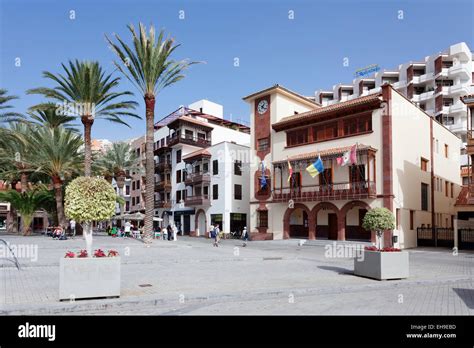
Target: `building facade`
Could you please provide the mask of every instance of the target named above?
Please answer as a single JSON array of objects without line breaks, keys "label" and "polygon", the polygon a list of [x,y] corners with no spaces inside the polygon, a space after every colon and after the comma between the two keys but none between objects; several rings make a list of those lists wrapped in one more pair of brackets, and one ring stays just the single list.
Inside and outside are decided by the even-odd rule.
[{"label": "building facade", "polygon": [[382,84],[388,83],[431,116],[444,125],[454,133],[462,138],[461,156],[461,165],[467,165],[467,156],[465,152],[467,124],[467,106],[460,100],[461,96],[474,92],[474,84],[473,55],[466,43],[462,42],[451,46],[442,52],[425,57],[423,61],[400,64],[395,70],[381,70],[371,77],[358,77],[349,84],[338,84],[328,91],[320,90],[315,93],[316,101],[324,106],[331,105],[348,100],[352,100],[361,96],[380,93]]},{"label": "building facade", "polygon": [[248,224],[249,210],[248,165],[249,157],[250,131],[247,126],[223,119],[221,106],[206,100],[191,104],[196,110],[186,107],[181,107],[155,124],[155,216],[163,219],[164,226],[174,222],[183,234],[205,236],[211,223],[220,225],[221,230],[228,233]]},{"label": "building facade", "polygon": [[[392,236],[396,235],[396,246],[403,248],[415,247],[417,243],[416,227],[444,226],[452,227],[455,216],[454,204],[461,188],[461,178],[459,174],[459,151],[461,139],[413,103],[389,84],[384,84],[378,92],[323,106],[278,85],[245,97],[250,106],[251,133],[250,229],[255,239],[284,239],[293,237],[314,239],[375,241],[375,236],[361,226],[366,211],[376,207],[386,207],[396,215],[396,230],[385,233],[384,245],[392,245]],[[357,163],[347,166],[338,165],[336,159],[351,149],[356,144]],[[320,156],[325,170],[313,179],[305,169]],[[294,173],[289,181],[289,163]],[[266,185],[261,184],[264,175]]]}]

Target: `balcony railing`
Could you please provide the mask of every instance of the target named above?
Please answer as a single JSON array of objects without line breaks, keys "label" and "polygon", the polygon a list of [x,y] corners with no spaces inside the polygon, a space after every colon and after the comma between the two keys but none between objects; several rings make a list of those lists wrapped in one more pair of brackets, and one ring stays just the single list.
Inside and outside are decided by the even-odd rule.
[{"label": "balcony railing", "polygon": [[198,137],[193,136],[181,135],[173,135],[169,140],[168,144],[170,147],[179,144],[185,144],[205,148],[210,146],[211,145],[211,141],[207,139],[203,139]]},{"label": "balcony railing", "polygon": [[171,170],[171,162],[167,161],[163,161],[165,162],[161,162],[155,163],[155,172],[162,172],[166,170]]},{"label": "balcony railing", "polygon": [[171,190],[171,185],[172,187],[171,181],[160,181],[155,183],[155,191],[165,190]]},{"label": "balcony railing", "polygon": [[188,185],[193,185],[203,183],[210,183],[210,178],[211,180],[210,173],[208,172],[197,172],[195,173],[191,173],[186,176],[185,180],[185,184]]},{"label": "balcony railing", "polygon": [[167,208],[167,209],[171,208],[172,204],[172,202],[170,201],[155,201],[155,205],[154,205],[156,209],[161,208]]},{"label": "balcony railing", "polygon": [[348,182],[320,185],[309,185],[291,188],[275,189],[273,193],[273,201],[282,202],[286,202],[290,200],[299,201],[312,201],[335,200],[370,198],[376,198],[376,186],[374,181],[364,181],[362,182]]},{"label": "balcony railing", "polygon": [[185,206],[193,206],[210,205],[210,196],[208,195],[199,195],[195,196],[187,196],[185,200]]}]

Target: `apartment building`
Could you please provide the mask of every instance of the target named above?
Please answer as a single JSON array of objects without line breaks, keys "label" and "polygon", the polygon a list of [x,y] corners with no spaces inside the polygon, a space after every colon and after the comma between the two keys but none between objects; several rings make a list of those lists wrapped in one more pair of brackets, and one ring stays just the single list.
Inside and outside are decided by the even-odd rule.
[{"label": "apartment building", "polygon": [[466,43],[462,42],[451,46],[445,51],[428,56],[420,61],[401,64],[396,69],[379,71],[370,77],[358,77],[349,84],[337,84],[330,90],[315,92],[316,101],[325,106],[331,105],[348,100],[352,100],[362,96],[380,93],[382,84],[388,83],[427,113],[462,139],[461,155],[461,165],[467,165],[467,156],[465,152],[467,124],[467,106],[461,102],[460,97],[474,92],[474,84],[473,55]]},{"label": "apartment building", "polygon": [[247,225],[249,220],[248,189],[249,174],[248,170],[250,135],[250,127],[223,119],[223,106],[206,100],[202,100],[185,107],[181,107],[155,124],[155,216],[162,218],[164,225],[174,222],[184,234],[203,236],[211,223],[220,225],[221,229],[227,233]]},{"label": "apartment building", "polygon": [[[381,86],[378,92],[322,106],[307,98],[278,85],[252,94],[243,99],[250,105],[251,135],[250,168],[250,230],[254,239],[277,239],[296,238],[375,241],[375,236],[361,227],[365,212],[376,207],[386,207],[396,215],[396,229],[385,235],[384,244],[408,249],[417,245],[417,227],[452,226],[455,216],[455,203],[461,188],[461,178],[459,174],[459,158],[460,138],[412,102],[388,83]],[[351,149],[356,145],[356,163],[346,166],[339,165],[336,159]],[[320,156],[325,170],[313,179],[305,169]],[[289,181],[290,170],[288,163],[294,172]]]}]

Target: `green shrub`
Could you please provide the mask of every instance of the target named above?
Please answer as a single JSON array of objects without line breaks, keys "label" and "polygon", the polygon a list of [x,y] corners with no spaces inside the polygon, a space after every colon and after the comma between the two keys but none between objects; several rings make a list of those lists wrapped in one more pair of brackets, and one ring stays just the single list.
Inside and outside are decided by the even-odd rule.
[{"label": "green shrub", "polygon": [[392,212],[386,208],[374,208],[367,212],[364,218],[362,227],[367,230],[372,231],[379,231],[390,230],[395,228],[395,220],[394,216]]}]

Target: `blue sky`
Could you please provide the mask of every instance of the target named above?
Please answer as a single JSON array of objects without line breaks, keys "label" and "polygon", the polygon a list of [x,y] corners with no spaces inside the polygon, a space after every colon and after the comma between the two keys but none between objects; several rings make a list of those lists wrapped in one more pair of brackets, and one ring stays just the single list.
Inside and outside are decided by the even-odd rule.
[{"label": "blue sky", "polygon": [[[108,72],[112,72],[114,55],[105,43],[104,34],[118,33],[124,40],[129,40],[126,24],[152,23],[168,32],[182,45],[175,53],[175,59],[189,58],[207,63],[190,67],[185,79],[157,96],[156,121],[180,106],[205,98],[224,105],[225,117],[236,121],[240,119],[248,121],[249,109],[241,97],[278,83],[301,94],[312,95],[316,89],[326,89],[339,82],[351,82],[356,69],[377,63],[381,68],[392,68],[401,63],[420,60],[425,56],[442,50],[455,43],[465,41],[474,51],[473,0],[415,0],[401,1],[391,0],[332,1],[242,0],[236,1],[198,0],[179,1],[139,0],[0,0],[0,87],[21,98],[12,104],[22,113],[30,106],[42,101],[41,97],[25,95],[25,90],[35,87],[48,86],[50,82],[42,77],[42,71],[61,72],[60,64],[71,59],[98,60]],[[145,134],[145,121],[131,119],[130,128],[101,121],[95,122],[92,134],[93,138],[124,139]],[[141,105],[137,112],[144,117],[144,104],[140,95],[129,82],[123,79],[121,88],[131,90]],[[21,67],[14,66],[16,57],[21,58]],[[343,65],[343,57],[349,57],[349,67]],[[69,18],[71,9],[75,12],[75,20]],[[403,10],[403,20],[398,19],[399,10]],[[239,67],[234,66],[234,58],[239,58]],[[184,11],[185,19],[179,19],[180,11]],[[294,19],[289,19],[289,11],[294,11]]]}]

